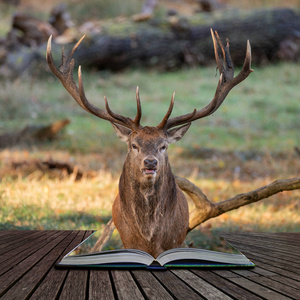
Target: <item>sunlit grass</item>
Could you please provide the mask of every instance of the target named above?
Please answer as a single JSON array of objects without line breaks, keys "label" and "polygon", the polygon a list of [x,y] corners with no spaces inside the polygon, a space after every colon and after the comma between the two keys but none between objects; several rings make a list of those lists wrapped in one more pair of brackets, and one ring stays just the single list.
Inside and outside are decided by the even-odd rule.
[{"label": "sunlit grass", "polygon": [[[93,180],[85,178],[77,182],[72,175],[62,180],[53,180],[44,175],[41,179],[36,172],[25,178],[20,178],[16,180],[3,179],[0,185],[0,202],[1,206],[0,221],[0,229],[37,229],[41,230],[64,229],[96,229],[101,233],[106,223],[111,217],[111,208],[112,202],[117,192],[117,178],[113,178],[110,173],[102,171]],[[193,241],[195,246],[208,247],[217,244],[218,236],[225,232],[244,231],[300,231],[299,191],[287,192],[274,196],[269,199],[239,209],[222,215],[205,223],[188,235],[187,243]],[[227,199],[237,194],[252,190],[270,182],[272,179],[256,180],[250,182],[244,182],[237,180],[230,182],[221,179],[213,180],[197,180],[189,178],[199,185],[212,201],[217,202]],[[122,246],[116,231],[112,240],[106,248],[110,249]]]},{"label": "sunlit grass", "polygon": [[62,180],[44,177],[40,178],[38,170],[24,179],[20,178],[16,180],[12,180],[8,178],[4,178],[1,183],[0,191],[1,207],[1,220],[2,226],[15,227],[23,227],[39,229],[84,229],[91,226],[93,227],[98,222],[105,221],[111,212],[111,207],[114,197],[117,193],[117,180],[112,178],[109,172],[99,172],[98,176],[92,179],[84,178],[76,182],[73,175]]}]

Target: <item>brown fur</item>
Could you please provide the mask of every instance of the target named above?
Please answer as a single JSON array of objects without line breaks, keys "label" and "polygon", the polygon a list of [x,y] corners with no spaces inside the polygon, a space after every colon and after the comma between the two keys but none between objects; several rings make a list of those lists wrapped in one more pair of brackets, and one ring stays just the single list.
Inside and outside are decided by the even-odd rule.
[{"label": "brown fur", "polygon": [[[138,131],[132,132],[129,137],[128,143],[129,151],[125,161],[119,183],[119,193],[114,202],[112,212],[113,220],[120,234],[124,247],[129,248],[141,249],[156,257],[164,251],[173,248],[180,247],[184,241],[187,232],[189,215],[188,210],[188,205],[184,195],[175,182],[168,159],[166,150],[161,149],[167,146],[167,138],[166,134],[154,127],[144,127]],[[147,157],[156,158],[158,162],[156,178],[143,174],[144,160]],[[140,150],[132,149],[133,142]]]}]

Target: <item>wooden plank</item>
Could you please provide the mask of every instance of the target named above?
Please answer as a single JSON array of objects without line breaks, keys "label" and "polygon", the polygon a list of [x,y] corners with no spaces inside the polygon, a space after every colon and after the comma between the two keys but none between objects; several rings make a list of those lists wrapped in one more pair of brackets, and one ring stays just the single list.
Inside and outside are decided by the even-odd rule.
[{"label": "wooden plank", "polygon": [[152,273],[147,270],[135,270],[137,271],[132,271],[133,276],[147,298],[153,300],[157,299],[158,300],[162,299],[166,300],[173,299],[163,286],[160,283],[153,275]]},{"label": "wooden plank", "polygon": [[113,291],[112,285],[109,274],[109,271],[105,270],[91,270],[90,272],[89,285],[89,299],[106,300],[111,300],[115,299]]},{"label": "wooden plank", "polygon": [[5,292],[21,278],[25,274],[34,266],[39,262],[44,263],[43,259],[45,255],[54,249],[61,241],[65,239],[66,236],[70,234],[70,232],[62,231],[59,236],[54,239],[36,252],[29,256],[21,262],[8,271],[0,277],[0,290],[3,294]]},{"label": "wooden plank", "polygon": [[252,271],[244,269],[240,269],[236,270],[232,269],[233,270],[212,270],[212,272],[223,277],[228,279],[229,278],[236,278],[242,276],[247,277],[251,277],[256,276],[256,277],[260,276],[259,274],[255,273]]},{"label": "wooden plank", "polygon": [[282,264],[278,261],[271,260],[266,258],[265,256],[257,255],[252,252],[244,251],[246,250],[241,249],[244,254],[255,263],[259,267],[278,274],[284,276],[295,279],[296,280],[300,280],[300,275],[294,272],[296,267],[291,264],[290,266],[286,265],[287,266],[282,266]]},{"label": "wooden plank", "polygon": [[[287,296],[288,297],[296,297],[299,293],[299,285],[300,287],[299,281],[281,275],[277,275],[276,273],[268,271],[268,270],[263,272],[258,267],[257,273],[255,271],[256,267],[255,269],[250,271],[244,270],[245,271],[239,270],[233,271],[234,273],[239,274],[245,277],[250,277],[251,281],[255,282],[266,287],[266,288],[270,288]],[[258,247],[255,247],[252,251],[255,249],[255,253],[254,258],[258,251],[261,257],[263,257],[263,261],[266,261],[266,255],[261,255],[261,250],[257,251]],[[282,268],[282,264],[279,259],[273,260],[272,258],[271,262],[276,265],[280,265]],[[246,254],[244,250],[245,248],[249,249],[249,253],[248,258],[251,253],[251,249],[247,245],[243,245],[243,249],[242,251]],[[291,268],[291,263],[284,263],[283,266]],[[237,248],[241,251],[241,244],[237,243],[234,243],[235,246],[238,245]],[[242,280],[244,285],[244,279],[233,279],[232,281],[236,282]],[[294,273],[295,272],[291,272],[287,275],[294,276],[299,276]],[[263,276],[253,276],[253,273],[259,274],[258,273],[265,275]],[[248,282],[249,286],[253,286],[253,284]],[[277,271],[275,268],[273,271]],[[269,295],[271,293],[266,293]]]},{"label": "wooden plank", "polygon": [[[300,290],[300,281],[298,280],[297,280],[290,278],[285,277],[280,275],[275,275],[277,276],[272,276],[271,278],[272,280],[277,281],[286,285],[287,286],[293,287],[294,288]],[[267,276],[266,278],[268,278]]]},{"label": "wooden plank", "polygon": [[[284,256],[282,253],[281,257],[276,258],[272,258],[272,256],[258,250],[257,247],[253,248],[234,242],[232,242],[233,246],[234,246],[243,253],[250,259],[260,264],[260,267],[262,267],[261,262],[265,265],[267,264],[272,266],[276,266],[277,271],[279,268],[286,272],[286,276],[291,277],[299,278],[300,272],[299,268],[294,263],[284,260]],[[291,276],[291,271],[295,275]],[[254,250],[255,248],[255,252],[254,254]],[[276,272],[275,269],[274,272]],[[279,273],[280,275],[280,270]]]},{"label": "wooden plank", "polygon": [[257,243],[253,243],[251,244],[246,241],[240,242],[236,240],[232,240],[228,239],[229,242],[235,247],[242,252],[254,252],[256,255],[263,254],[271,259],[272,257],[276,258],[280,257],[289,264],[290,262],[294,260],[294,258],[298,256],[298,252],[289,251],[284,247],[289,247],[285,245],[278,246],[277,244],[276,246],[269,243],[268,242],[268,246],[262,246],[261,244]]},{"label": "wooden plank", "polygon": [[1,240],[1,243],[3,243],[2,248],[0,251],[0,262],[4,260],[5,260],[5,256],[9,255],[14,251],[18,250],[22,251],[22,249],[26,249],[28,245],[28,244],[32,244],[37,238],[41,237],[40,233],[37,231],[33,233],[27,232],[21,232],[20,235],[10,237],[10,240],[4,241]]},{"label": "wooden plank", "polygon": [[[241,276],[228,276],[227,273],[224,277],[230,281],[237,284],[250,291],[254,293],[267,299],[287,299],[287,296],[283,296],[285,289],[279,290],[278,286],[281,284],[277,284],[271,279],[269,279],[269,285],[262,284],[265,277],[260,276],[249,270],[232,270],[232,274],[233,273],[237,275],[243,275]],[[222,276],[222,270],[217,273]],[[278,290],[280,294],[276,292]]]},{"label": "wooden plank", "polygon": [[9,253],[11,254],[5,254],[3,255],[5,259],[5,260],[1,262],[0,267],[0,275],[4,274],[6,272],[14,266],[16,265],[32,254],[48,244],[51,240],[55,239],[57,236],[61,235],[61,232],[57,231],[49,231],[44,233],[44,235],[40,235],[40,237],[36,236],[38,237],[30,243],[29,244],[29,248],[26,243],[18,249],[17,247],[14,252]]},{"label": "wooden plank", "polygon": [[142,294],[134,280],[129,271],[117,270],[112,270],[111,273],[113,280],[115,292],[116,292],[118,299],[122,300],[122,299],[126,300],[130,299],[132,300],[139,299],[137,300],[144,299],[144,298]]},{"label": "wooden plank", "polygon": [[35,231],[26,231],[16,230],[14,231],[10,231],[8,232],[10,233],[3,237],[1,237],[0,251],[0,255],[1,255],[12,249],[12,247],[18,247],[25,239],[26,238],[30,240],[37,232]]},{"label": "wooden plank", "polygon": [[258,266],[256,266],[252,271],[261,276],[269,277],[274,276],[278,275],[277,274],[273,272],[269,271]]},{"label": "wooden plank", "polygon": [[1,241],[7,237],[7,236],[11,237],[12,234],[18,233],[18,231],[16,230],[0,230],[0,235]]},{"label": "wooden plank", "polygon": [[[68,269],[58,269],[53,266],[46,276],[42,281],[36,288],[30,299],[33,300],[38,300],[42,299],[44,300],[57,299],[68,272]],[[83,240],[86,233],[85,231],[75,231],[71,233],[70,238],[73,237],[73,239],[69,245],[64,249],[63,248],[61,254],[55,262],[56,264],[64,256],[77,246]]]},{"label": "wooden plank", "polygon": [[286,239],[291,239],[300,241],[300,233],[296,232],[277,232],[272,234],[275,236],[279,236],[282,237]]},{"label": "wooden plank", "polygon": [[271,243],[280,243],[285,242],[283,243],[288,243],[291,245],[297,245],[298,242],[299,244],[300,238],[300,234],[290,235],[290,237],[287,236],[287,234],[281,235],[282,234],[270,233],[235,233],[233,234],[224,234],[223,236],[226,238],[234,239],[236,238],[240,240],[246,239],[250,241],[251,240],[258,242],[256,241],[267,241]]},{"label": "wooden plank", "polygon": [[1,242],[4,241],[6,241],[8,237],[9,240],[11,240],[11,236],[15,236],[13,235],[17,236],[18,235],[20,231],[16,230],[0,230],[0,234]]},{"label": "wooden plank", "polygon": [[[32,240],[31,238],[29,243],[23,241],[22,245],[12,251],[8,253],[4,253],[4,254],[0,256],[0,275],[1,275],[5,272],[6,266],[8,270],[9,269],[11,268],[27,257],[32,253],[33,253],[39,249],[43,246],[44,246],[52,239],[62,234],[61,232],[57,231],[46,231],[45,234],[41,235],[36,235]],[[28,233],[24,232],[23,236],[27,234]]]},{"label": "wooden plank", "polygon": [[264,299],[275,300],[285,300],[290,299],[290,298],[280,294],[276,292],[271,289],[256,283],[251,280],[241,277],[237,278],[230,278],[229,280],[249,291],[252,293],[264,298]]},{"label": "wooden plank", "polygon": [[[270,272],[266,270],[260,269],[256,267],[253,271],[241,270],[233,270],[234,273],[241,275],[244,277],[253,277],[253,274],[255,274],[254,277],[258,277],[258,275],[261,279],[262,275],[265,278],[270,278],[271,280],[279,282],[284,284],[293,288],[300,289],[300,281],[296,280],[286,277],[282,276],[272,272]],[[256,281],[256,279],[252,280],[255,281]]]},{"label": "wooden plank", "polygon": [[[241,300],[250,300],[248,299],[254,300],[261,299],[261,297],[257,296],[253,293],[252,292],[247,290],[242,286],[237,285],[230,281],[226,276],[222,277],[210,271],[206,270],[200,270],[194,269],[196,270],[192,270],[192,272],[221,291],[223,291],[225,294],[229,295],[234,298]],[[236,275],[235,277],[232,278],[236,278]]]},{"label": "wooden plank", "polygon": [[264,239],[266,238],[271,241],[272,239],[274,242],[283,241],[293,244],[296,243],[300,241],[300,233],[287,233],[277,232],[273,233],[267,232],[248,232],[245,233],[240,233],[240,235],[247,236],[255,239],[259,238]]},{"label": "wooden plank", "polygon": [[262,268],[271,272],[273,272],[277,274],[278,275],[284,276],[292,279],[300,281],[300,276],[296,274],[292,271],[286,270],[279,267],[275,264],[270,264],[264,263],[264,260],[258,260],[257,258],[256,262],[258,266]]},{"label": "wooden plank", "polygon": [[[77,300],[86,299],[88,279],[88,270],[70,270],[67,277],[65,282],[61,293],[59,297],[60,299],[64,299]],[[76,279],[81,278],[80,282]],[[74,280],[75,282],[72,281]]]},{"label": "wooden plank", "polygon": [[[67,274],[60,296],[61,299],[84,299],[89,296],[88,295],[88,290],[89,284],[88,280],[89,276],[89,271],[86,269],[80,269],[78,270],[71,268]],[[88,236],[92,233],[90,233],[84,236],[84,241]]]},{"label": "wooden plank", "polygon": [[203,279],[197,276],[193,273],[188,270],[184,269],[179,269],[177,270],[173,269],[172,272],[191,287],[206,299],[210,300],[227,300],[232,299],[232,298],[228,296],[217,288],[203,280]]},{"label": "wooden plank", "polygon": [[[284,286],[280,283],[275,281],[274,274],[276,273],[267,272],[268,275],[272,274],[272,276],[269,278],[260,275],[254,272],[256,268],[252,270],[232,270],[233,274],[242,275],[238,277],[236,276],[226,276],[227,279],[235,283],[240,285],[246,289],[253,292],[258,295],[263,297],[267,299],[288,299],[289,294],[294,295],[296,290],[292,286],[292,291],[286,293],[291,287]],[[217,273],[221,274],[222,270]],[[266,281],[270,284],[265,284]],[[265,274],[265,272],[261,272]]]},{"label": "wooden plank", "polygon": [[21,278],[16,282],[14,284],[3,296],[3,299],[27,299],[32,293],[36,287],[42,280],[50,269],[57,258],[57,254],[62,252],[70,242],[73,238],[71,232],[65,232],[62,240],[58,243],[56,245],[53,249],[44,256],[42,260],[36,261],[36,264]]},{"label": "wooden plank", "polygon": [[232,239],[230,238],[226,238],[226,240],[235,242],[243,244],[249,246],[254,246],[262,248],[262,249],[273,250],[272,253],[283,253],[286,255],[290,255],[291,252],[298,256],[300,256],[300,255],[297,251],[300,245],[300,242],[298,241],[292,244],[292,245],[286,241],[279,241],[275,242],[274,240],[265,238],[265,240],[259,239],[250,239],[246,237],[245,239],[239,238]]},{"label": "wooden plank", "polygon": [[300,258],[300,254],[298,252],[300,246],[300,242],[298,247],[290,248],[291,247],[287,244],[282,243],[281,245],[277,244],[267,243],[263,244],[259,242],[247,242],[246,240],[240,241],[235,240],[227,239],[232,245],[237,245],[237,247],[243,247],[243,248],[251,251],[255,246],[255,252],[264,253],[269,255],[267,256],[276,257],[281,257],[285,260],[289,262],[294,260],[295,256],[296,257]]},{"label": "wooden plank", "polygon": [[174,274],[170,271],[168,270],[166,271],[152,271],[153,274],[168,291],[172,296],[178,299],[190,299],[188,300],[197,299],[204,299],[190,287],[184,282],[180,279]]},{"label": "wooden plank", "polygon": [[286,240],[282,240],[274,238],[251,236],[248,235],[231,237],[232,236],[224,235],[225,239],[229,241],[235,241],[249,245],[253,245],[267,249],[271,249],[276,252],[280,252],[284,253],[288,255],[291,251],[292,252],[299,256],[298,250],[300,245],[300,242],[295,240],[296,241]]},{"label": "wooden plank", "polygon": [[[39,233],[35,234],[30,236],[32,237],[24,240],[22,239],[20,244],[16,244],[8,246],[8,249],[12,249],[11,250],[0,255],[0,264],[2,271],[4,267],[9,261],[10,266],[11,265],[15,265],[14,261],[16,261],[19,259],[23,259],[30,252],[32,253],[41,247],[40,245],[44,245],[46,243],[54,237],[59,235],[61,234],[57,231],[48,231],[43,234],[43,235]],[[25,256],[22,252],[26,252]],[[25,236],[26,238],[26,233]]]},{"label": "wooden plank", "polygon": [[273,278],[262,277],[260,278],[252,278],[252,280],[258,283],[274,290],[294,299],[299,299],[300,292],[297,288],[289,286],[281,282],[273,280],[275,279]]},{"label": "wooden plank", "polygon": [[[11,237],[14,236],[16,237],[17,236],[21,234],[21,232],[27,232],[24,230],[25,231],[19,230],[0,230],[0,234],[1,240],[6,241],[8,237],[9,240],[11,240]],[[33,232],[35,231],[31,231],[29,232]]]}]

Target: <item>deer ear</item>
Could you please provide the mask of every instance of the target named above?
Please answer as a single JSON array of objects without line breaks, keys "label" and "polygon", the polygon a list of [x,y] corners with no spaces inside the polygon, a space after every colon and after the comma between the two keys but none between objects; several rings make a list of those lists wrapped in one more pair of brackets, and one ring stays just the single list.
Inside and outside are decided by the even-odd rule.
[{"label": "deer ear", "polygon": [[182,138],[189,128],[191,124],[191,122],[180,127],[175,128],[167,131],[167,140],[169,144],[174,143],[178,141]]},{"label": "deer ear", "polygon": [[120,140],[124,141],[124,142],[128,143],[129,139],[129,135],[130,135],[132,131],[130,129],[123,126],[118,125],[113,123],[111,123],[116,133]]}]

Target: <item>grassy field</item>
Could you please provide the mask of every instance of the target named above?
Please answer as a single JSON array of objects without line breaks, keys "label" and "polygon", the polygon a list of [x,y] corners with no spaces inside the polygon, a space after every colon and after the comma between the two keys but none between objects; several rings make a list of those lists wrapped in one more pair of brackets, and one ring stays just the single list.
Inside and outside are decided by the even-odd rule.
[{"label": "grassy field", "polygon": [[[53,141],[39,144],[18,146],[0,150],[0,229],[96,229],[100,232],[111,216],[111,205],[117,193],[118,179],[126,153],[126,146],[118,140],[110,124],[83,111],[67,93],[53,75],[44,73],[28,78],[0,79],[0,133],[18,130],[29,124],[45,124],[67,117],[72,123]],[[212,116],[195,122],[182,140],[169,148],[170,161],[175,174],[186,177],[198,185],[212,201],[218,202],[267,184],[279,178],[292,178],[300,175],[300,160],[293,148],[300,145],[300,108],[298,87],[300,75],[299,64],[291,63],[257,67],[247,80],[233,90],[219,110]],[[91,102],[100,107],[104,107],[103,95],[107,96],[113,111],[132,117],[135,115],[135,88],[139,85],[143,111],[142,125],[157,125],[167,110],[172,93],[176,90],[174,116],[205,106],[213,96],[218,79],[215,66],[166,72],[129,69],[121,73],[113,73],[106,71],[89,71],[82,67],[86,93]],[[188,242],[193,241],[196,246],[218,245],[218,237],[222,232],[245,231],[300,231],[300,191],[282,193],[260,202],[236,210],[206,222],[188,235]],[[35,162],[49,159],[67,162],[85,173],[81,180],[75,180],[76,174],[68,175],[58,170],[46,171],[37,167]],[[11,7],[0,20],[0,36],[7,30],[3,24],[7,24]],[[116,232],[107,248],[120,247],[120,240]]]},{"label": "grassy field", "polygon": [[[45,75],[43,79],[8,81],[2,85],[1,90],[1,115],[0,127],[2,132],[19,128],[27,124],[47,123],[57,119],[69,118],[71,123],[58,139],[42,144],[5,149],[0,152],[0,229],[97,229],[101,230],[110,217],[112,202],[117,192],[118,179],[127,148],[115,136],[110,124],[84,112],[51,75]],[[299,77],[299,66],[289,63],[255,68],[255,72],[229,95],[222,107],[213,116],[195,122],[183,140],[168,149],[173,171],[178,175],[185,176],[200,186],[210,199],[217,202],[257,188],[279,178],[299,177],[300,161],[293,149],[299,142],[299,132],[300,126],[297,81]],[[114,111],[133,117],[136,111],[134,96],[135,87],[139,84],[143,110],[142,125],[157,125],[167,109],[172,92],[176,89],[176,100],[174,115],[181,114],[206,105],[213,95],[217,80],[214,67],[182,70],[172,73],[163,73],[156,71],[129,70],[116,74],[105,72],[84,72],[87,97],[99,107],[103,107],[102,95],[107,95]],[[226,214],[206,222],[188,236],[188,241],[193,240],[198,247],[217,243],[217,236],[223,232],[240,230],[253,231],[300,231],[299,191],[282,193],[263,201]],[[75,175],[67,176],[58,171],[45,172],[24,165],[18,168],[14,166],[25,161],[43,160],[50,158],[75,165],[88,174],[79,181],[75,181]],[[121,245],[117,233],[108,247],[113,248]],[[89,176],[87,171],[94,171],[93,176]]]}]

